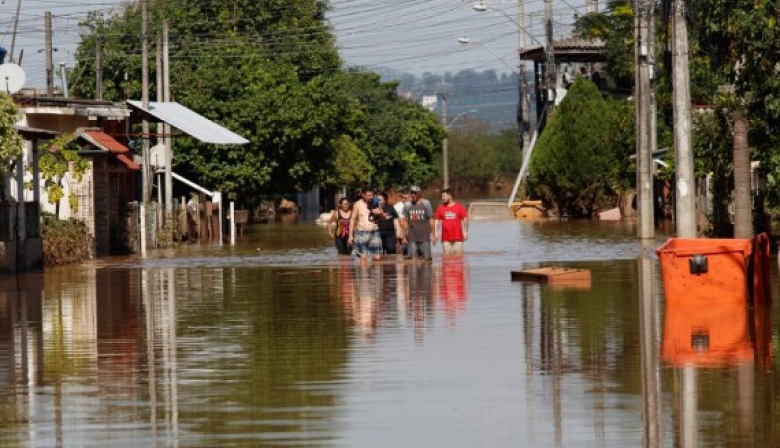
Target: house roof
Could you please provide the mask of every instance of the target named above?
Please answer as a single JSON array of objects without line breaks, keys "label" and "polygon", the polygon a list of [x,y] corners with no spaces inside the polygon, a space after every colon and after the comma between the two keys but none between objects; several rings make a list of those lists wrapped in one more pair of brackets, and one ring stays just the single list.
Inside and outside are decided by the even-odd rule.
[{"label": "house roof", "polygon": [[128,100],[127,104],[133,108],[153,117],[178,129],[203,142],[215,144],[246,144],[250,142],[241,136],[176,102],[149,102],[148,108],[144,108],[141,101]]},{"label": "house roof", "polygon": [[82,138],[93,145],[97,148],[109,152],[113,155],[129,169],[135,171],[139,170],[140,166],[133,161],[128,155],[131,150],[110,136],[98,130],[92,129],[83,129],[79,131],[78,138]]},{"label": "house roof", "polygon": [[[605,49],[605,42],[600,39],[588,39],[580,37],[569,37],[553,41],[554,59],[556,63],[567,63],[602,62],[606,60]],[[541,46],[527,48],[519,53],[521,60],[529,60],[537,62],[542,62],[546,61],[546,48]]]},{"label": "house roof", "polygon": [[55,138],[59,133],[55,131],[44,129],[20,125],[14,125],[15,130],[26,140],[49,140]]}]

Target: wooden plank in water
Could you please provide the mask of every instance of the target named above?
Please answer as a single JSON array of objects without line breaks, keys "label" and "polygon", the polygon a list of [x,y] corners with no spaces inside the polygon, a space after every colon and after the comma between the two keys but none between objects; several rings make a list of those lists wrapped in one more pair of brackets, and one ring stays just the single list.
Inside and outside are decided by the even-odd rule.
[{"label": "wooden plank in water", "polygon": [[511,281],[530,281],[537,282],[554,286],[562,286],[581,287],[590,288],[591,274],[590,270],[553,267],[542,268],[519,271],[511,271]]}]

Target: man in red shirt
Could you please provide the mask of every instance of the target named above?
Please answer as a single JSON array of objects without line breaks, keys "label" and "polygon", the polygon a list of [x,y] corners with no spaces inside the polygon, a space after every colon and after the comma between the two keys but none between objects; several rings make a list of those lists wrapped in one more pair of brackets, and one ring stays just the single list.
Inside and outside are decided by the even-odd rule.
[{"label": "man in red shirt", "polygon": [[452,193],[451,189],[444,189],[441,196],[443,202],[437,209],[434,216],[436,229],[441,228],[440,233],[444,255],[463,254],[463,242],[468,239],[468,219],[466,209],[459,203],[455,202]]}]

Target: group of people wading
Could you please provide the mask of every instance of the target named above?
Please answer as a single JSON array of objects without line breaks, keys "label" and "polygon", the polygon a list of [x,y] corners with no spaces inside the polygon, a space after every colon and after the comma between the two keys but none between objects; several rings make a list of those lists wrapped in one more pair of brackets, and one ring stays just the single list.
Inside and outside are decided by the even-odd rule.
[{"label": "group of people wading", "polygon": [[388,204],[388,195],[384,191],[376,194],[372,187],[363,187],[359,198],[353,203],[346,197],[340,199],[338,208],[334,210],[327,224],[329,236],[334,240],[339,255],[350,255],[354,251],[363,264],[370,258],[378,261],[384,255],[402,256],[408,259],[432,261],[432,246],[441,240],[444,255],[458,255],[463,253],[463,244],[468,238],[468,216],[464,206],[455,201],[451,189],[444,189],[441,194],[442,202],[434,212],[430,201],[424,199],[420,187],[414,186],[407,191],[402,191],[399,200],[392,206]]}]

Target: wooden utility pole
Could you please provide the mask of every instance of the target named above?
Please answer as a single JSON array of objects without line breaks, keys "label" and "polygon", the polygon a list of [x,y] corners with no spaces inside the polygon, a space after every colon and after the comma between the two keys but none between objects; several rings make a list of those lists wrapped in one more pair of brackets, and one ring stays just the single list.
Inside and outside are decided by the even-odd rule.
[{"label": "wooden utility pole", "polygon": [[[172,156],[172,147],[171,128],[169,124],[165,122],[164,127],[165,163],[165,205],[169,218],[173,210],[173,201]],[[163,102],[170,102],[171,91],[170,84],[169,32],[168,21],[163,21],[163,84]]]},{"label": "wooden utility pole", "polygon": [[442,152],[443,174],[443,188],[449,188],[449,181],[448,158],[448,133],[446,105],[446,94],[441,94],[442,102],[442,111],[441,116],[445,134],[442,143]]},{"label": "wooden utility pole", "polygon": [[49,11],[45,11],[45,50],[46,82],[46,96],[50,98],[54,96],[53,87],[53,74],[54,70],[53,61],[52,28],[52,13]]},{"label": "wooden utility pole", "polygon": [[103,76],[102,53],[102,37],[98,33],[96,36],[96,91],[95,96],[97,100],[103,100]]},{"label": "wooden utility pole", "polygon": [[[141,0],[141,6],[142,20],[141,25],[142,43],[142,106],[144,110],[148,110],[149,106],[149,64],[148,31],[148,0]],[[143,201],[145,204],[151,201],[152,193],[151,160],[149,142],[149,122],[145,113],[142,122],[142,140],[143,162]]]},{"label": "wooden utility pole", "polygon": [[636,178],[638,223],[636,236],[640,239],[651,239],[655,238],[654,227],[653,168],[653,153],[655,149],[655,106],[654,83],[652,77],[652,63],[654,59],[654,33],[652,28],[654,12],[653,2],[649,0],[643,0],[636,3],[635,26],[636,56],[635,81],[636,147]]},{"label": "wooden utility pole", "polygon": [[684,0],[673,0],[672,23],[673,106],[674,126],[674,138],[676,157],[675,165],[676,175],[676,217],[677,238],[696,238],[697,234],[696,222],[695,189],[691,135],[689,62],[688,54],[689,50]]}]

